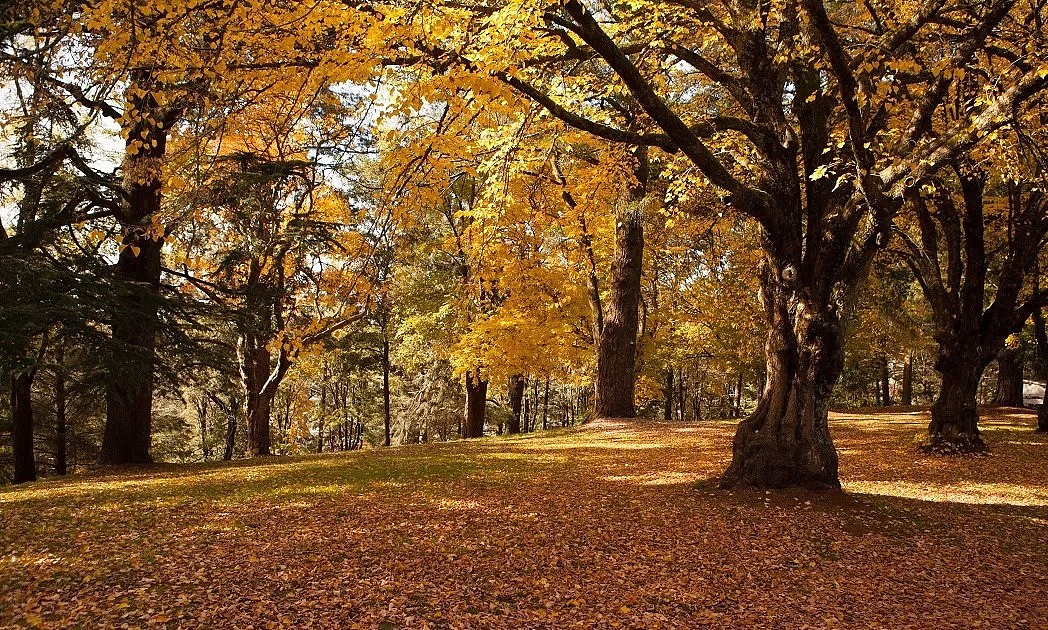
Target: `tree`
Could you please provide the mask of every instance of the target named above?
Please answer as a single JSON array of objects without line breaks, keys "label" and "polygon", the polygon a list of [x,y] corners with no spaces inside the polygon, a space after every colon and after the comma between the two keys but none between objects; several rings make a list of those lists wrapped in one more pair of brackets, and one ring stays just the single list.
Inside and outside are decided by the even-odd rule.
[{"label": "tree", "polygon": [[987,194],[991,173],[971,162],[955,163],[952,173],[941,175],[911,197],[919,236],[912,236],[900,229],[904,257],[920,284],[933,313],[938,354],[935,367],[942,377],[942,388],[933,406],[927,449],[936,452],[980,452],[987,449],[978,429],[977,389],[984,370],[1005,348],[1008,337],[1019,332],[1034,311],[1040,308],[1048,294],[1030,289],[1028,280],[1048,235],[1048,204],[1037,187],[1018,181],[996,181],[1003,194],[997,198]]},{"label": "tree", "polygon": [[644,211],[650,167],[646,147],[640,147],[634,153],[637,163],[634,180],[625,207],[615,211],[615,247],[610,270],[610,296],[607,312],[597,314],[596,376],[594,380],[594,417],[620,417],[631,418],[636,415],[635,400],[636,366],[639,353],[638,342],[644,243]]},{"label": "tree", "polygon": [[1000,405],[1019,407],[1023,406],[1024,396],[1024,381],[1023,354],[1018,335],[1011,335],[1006,341],[1005,345],[997,356],[998,371],[993,403]]},{"label": "tree", "polygon": [[[966,12],[961,19],[938,20],[953,8],[938,2],[889,12],[868,5],[864,13],[811,0],[774,7],[736,2],[717,8],[683,1],[643,3],[592,11],[582,2],[571,0],[561,5],[456,6],[448,13],[460,22],[468,10],[479,19],[467,32],[489,29],[490,35],[471,42],[400,40],[398,52],[424,56],[440,67],[483,68],[570,125],[611,141],[652,146],[684,157],[741,212],[761,224],[765,257],[760,274],[768,328],[768,383],[754,413],[740,424],[723,485],[838,487],[837,458],[827,426],[827,398],[843,367],[842,310],[850,303],[877,250],[885,245],[904,194],[1005,123],[1005,115],[1045,88],[1046,76],[1028,63],[1006,69],[996,94],[976,102],[966,127],[943,130],[933,123],[955,81],[953,69],[981,63],[979,54],[998,43],[1014,5],[1010,0]],[[614,90],[626,90],[645,112],[638,131],[617,123],[624,117],[614,109]],[[610,104],[597,114],[563,106],[553,95],[568,90],[594,96],[583,101]],[[946,53],[930,42],[945,38],[964,43]],[[575,64],[583,71],[542,74],[559,63]],[[509,27],[499,10],[512,12],[518,26]],[[416,19],[435,20],[434,10]],[[503,47],[516,42],[512,57]],[[674,15],[664,23],[651,17]]]}]

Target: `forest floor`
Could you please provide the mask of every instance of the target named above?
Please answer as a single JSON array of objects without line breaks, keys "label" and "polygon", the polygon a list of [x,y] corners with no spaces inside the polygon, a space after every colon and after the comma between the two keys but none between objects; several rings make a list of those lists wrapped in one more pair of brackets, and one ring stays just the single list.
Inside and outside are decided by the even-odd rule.
[{"label": "forest floor", "polygon": [[46,482],[0,490],[0,627],[590,628],[811,627],[1047,627],[1048,616],[1048,436],[1033,434],[1034,416],[1017,410],[985,410],[982,424],[993,455],[947,459],[918,455],[914,447],[927,419],[926,412],[862,411],[833,414],[832,422],[845,494],[720,491],[705,481],[722,471],[728,460],[734,422],[669,423],[604,421],[584,427],[528,435],[340,454],[159,468]]}]

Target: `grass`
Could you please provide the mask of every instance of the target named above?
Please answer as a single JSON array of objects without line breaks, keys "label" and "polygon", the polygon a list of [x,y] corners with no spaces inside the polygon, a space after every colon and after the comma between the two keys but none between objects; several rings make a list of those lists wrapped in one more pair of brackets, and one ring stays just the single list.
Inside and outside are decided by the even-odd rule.
[{"label": "grass", "polygon": [[833,626],[851,627],[1048,626],[1048,473],[1048,437],[1033,434],[1034,417],[1015,410],[987,410],[982,424],[994,454],[988,457],[940,458],[918,455],[913,441],[928,419],[923,411],[857,411],[834,414],[831,427],[840,453],[844,495],[718,491],[707,482],[726,467],[734,423],[601,422],[586,427],[515,437],[313,456],[94,474],[0,490],[0,627],[346,627],[379,628],[574,627]]}]

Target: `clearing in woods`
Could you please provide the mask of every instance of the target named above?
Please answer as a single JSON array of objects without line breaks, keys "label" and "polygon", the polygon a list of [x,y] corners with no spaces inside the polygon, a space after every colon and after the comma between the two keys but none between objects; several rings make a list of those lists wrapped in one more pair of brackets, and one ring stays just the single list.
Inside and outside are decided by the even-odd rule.
[{"label": "clearing in woods", "polygon": [[719,491],[706,482],[727,465],[734,422],[601,422],[578,429],[356,453],[245,461],[226,465],[172,466],[0,489],[0,626],[83,627],[535,627],[689,628],[716,625],[902,627],[964,625],[1044,627],[1048,620],[1048,437],[1032,433],[1035,417],[1019,410],[985,410],[982,425],[993,452],[990,457],[940,458],[917,455],[913,442],[928,423],[925,411],[834,413],[832,429],[840,455],[845,495]]}]

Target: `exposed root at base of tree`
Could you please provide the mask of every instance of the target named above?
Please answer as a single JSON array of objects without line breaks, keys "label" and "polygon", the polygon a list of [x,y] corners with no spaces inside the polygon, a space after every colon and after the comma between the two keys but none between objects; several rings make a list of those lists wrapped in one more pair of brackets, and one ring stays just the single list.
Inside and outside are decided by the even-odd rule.
[{"label": "exposed root at base of tree", "polygon": [[924,454],[946,456],[971,455],[990,456],[989,448],[983,439],[978,436],[956,436],[932,435],[924,442],[918,445],[917,450]]}]

